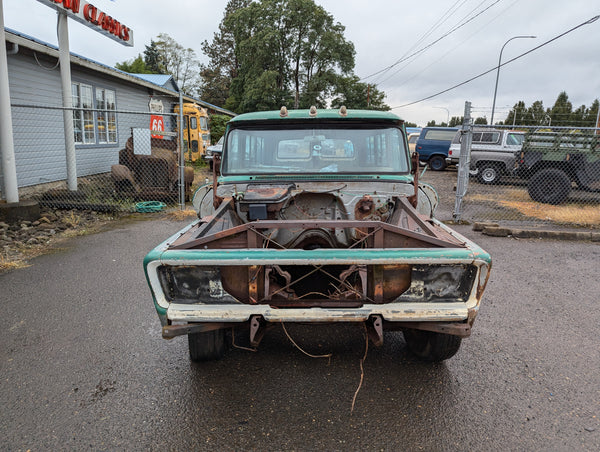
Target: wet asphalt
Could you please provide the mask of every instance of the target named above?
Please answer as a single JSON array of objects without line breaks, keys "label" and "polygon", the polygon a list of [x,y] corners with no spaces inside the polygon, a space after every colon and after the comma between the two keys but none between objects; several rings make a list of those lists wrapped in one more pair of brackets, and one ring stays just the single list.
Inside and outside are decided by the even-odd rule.
[{"label": "wet asphalt", "polygon": [[460,232],[472,238],[494,256],[494,267],[473,332],[455,357],[441,364],[422,364],[407,353],[401,333],[386,333],[382,348],[368,347],[363,383],[351,412],[353,398],[361,378],[360,360],[365,352],[365,340],[358,326],[288,326],[288,333],[302,348],[313,354],[333,354],[330,359],[308,357],[295,348],[279,327],[268,332],[257,353],[231,347],[221,361],[198,365],[188,362],[186,337],[163,341],[141,266],[144,253],[186,224],[157,217],[151,220],[122,223],[102,233],[73,239],[60,251],[34,259],[30,267],[0,275],[0,293],[3,327],[0,331],[0,429],[2,450],[379,450],[478,451],[501,450],[600,450],[600,284],[598,274],[600,243],[486,237],[461,225]]}]

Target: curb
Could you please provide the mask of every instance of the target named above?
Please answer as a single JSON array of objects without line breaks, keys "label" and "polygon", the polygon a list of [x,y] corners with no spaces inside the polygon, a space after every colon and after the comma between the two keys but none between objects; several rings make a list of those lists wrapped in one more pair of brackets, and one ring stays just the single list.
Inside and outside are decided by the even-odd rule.
[{"label": "curb", "polygon": [[600,232],[566,231],[545,230],[531,229],[521,229],[502,227],[495,223],[474,223],[472,230],[481,232],[486,235],[497,237],[533,238],[562,240],[579,241],[585,241],[600,242]]}]

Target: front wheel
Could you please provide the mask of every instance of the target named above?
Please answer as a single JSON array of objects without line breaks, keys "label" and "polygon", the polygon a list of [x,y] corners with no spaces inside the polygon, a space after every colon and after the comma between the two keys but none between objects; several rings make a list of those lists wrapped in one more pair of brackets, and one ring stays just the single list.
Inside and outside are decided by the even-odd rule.
[{"label": "front wheel", "polygon": [[489,185],[498,183],[500,178],[501,174],[500,168],[495,164],[489,163],[484,163],[478,166],[477,178],[480,183]]},{"label": "front wheel", "polygon": [[428,331],[409,329],[402,331],[408,348],[415,356],[424,361],[433,362],[439,362],[450,358],[455,355],[458,351],[462,342],[462,338],[458,336]]},{"label": "front wheel", "polygon": [[225,352],[225,329],[219,329],[210,331],[198,333],[192,333],[188,334],[189,353],[191,361],[196,362],[215,360],[221,359]]},{"label": "front wheel", "polygon": [[429,167],[434,171],[441,171],[445,169],[446,167],[446,162],[444,157],[440,156],[434,156],[429,159]]},{"label": "front wheel", "polygon": [[571,188],[571,181],[568,175],[563,171],[557,168],[547,168],[536,172],[530,179],[528,185],[528,193],[533,200],[538,202],[556,205],[565,201],[569,195]]}]

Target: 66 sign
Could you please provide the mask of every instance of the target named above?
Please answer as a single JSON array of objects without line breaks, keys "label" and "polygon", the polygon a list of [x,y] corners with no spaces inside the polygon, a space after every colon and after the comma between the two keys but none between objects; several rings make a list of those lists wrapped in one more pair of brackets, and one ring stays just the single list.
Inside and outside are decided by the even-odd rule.
[{"label": "66 sign", "polygon": [[[153,132],[164,131],[165,129],[163,116],[157,115],[151,115],[150,124],[150,128],[152,133]],[[154,138],[158,138],[162,139],[163,135],[152,134],[151,136]]]}]

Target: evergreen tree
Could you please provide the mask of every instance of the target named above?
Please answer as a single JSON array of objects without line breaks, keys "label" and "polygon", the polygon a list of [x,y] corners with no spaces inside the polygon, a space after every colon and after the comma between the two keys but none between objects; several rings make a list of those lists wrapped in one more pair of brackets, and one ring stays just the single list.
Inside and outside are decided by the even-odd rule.
[{"label": "evergreen tree", "polygon": [[550,117],[552,121],[552,125],[559,126],[566,126],[570,125],[569,123],[572,110],[572,105],[568,98],[567,92],[563,91],[558,96],[553,107],[552,108],[549,113]]},{"label": "evergreen tree", "polygon": [[153,73],[146,65],[140,54],[135,59],[126,61],[121,63],[116,63],[115,66],[116,68],[125,72],[132,73],[144,74],[149,73]]},{"label": "evergreen tree", "polygon": [[144,61],[147,68],[153,73],[159,74],[163,74],[164,68],[161,64],[161,60],[160,53],[157,47],[157,43],[152,39],[150,45],[145,45],[144,56]]}]

